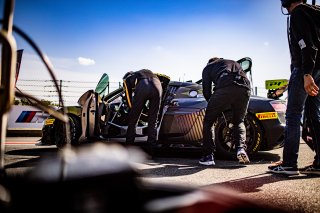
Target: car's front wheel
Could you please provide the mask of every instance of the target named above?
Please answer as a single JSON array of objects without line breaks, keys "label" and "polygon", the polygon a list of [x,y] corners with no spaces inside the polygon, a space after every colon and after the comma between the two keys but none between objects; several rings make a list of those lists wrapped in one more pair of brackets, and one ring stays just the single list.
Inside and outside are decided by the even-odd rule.
[{"label": "car's front wheel", "polygon": [[[80,118],[74,115],[70,114],[68,115],[69,119],[69,133],[71,145],[79,145],[79,138],[81,135],[81,123]],[[67,143],[66,131],[66,127],[65,123],[57,119],[56,119],[54,123],[55,129],[55,143],[57,147],[61,149],[61,148],[65,147],[68,142]]]},{"label": "car's front wheel", "polygon": [[[232,133],[231,113],[224,113],[217,121],[215,128],[216,155],[224,159],[235,159],[236,153],[237,148],[232,139],[233,136]],[[246,133],[246,144],[247,148],[246,150],[249,155],[255,152],[259,151],[262,141],[263,135],[262,129],[256,118],[252,115],[248,113],[245,119]]]}]

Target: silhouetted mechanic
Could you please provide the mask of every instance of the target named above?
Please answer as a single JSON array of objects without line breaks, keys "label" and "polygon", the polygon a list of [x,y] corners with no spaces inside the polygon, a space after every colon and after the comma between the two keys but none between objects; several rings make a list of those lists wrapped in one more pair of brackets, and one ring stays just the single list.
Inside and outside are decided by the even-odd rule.
[{"label": "silhouetted mechanic", "polygon": [[[203,156],[199,161],[200,164],[205,165],[215,165],[214,159],[215,143],[213,139],[213,125],[222,112],[231,109],[232,113],[233,135],[233,141],[237,148],[237,157],[240,163],[246,163],[250,162],[247,154],[245,142],[246,138],[246,131],[244,123],[244,119],[246,114],[249,100],[251,87],[250,86],[250,82],[241,67],[240,64],[232,60],[217,58],[211,58],[208,62],[202,73],[203,95],[208,102],[203,123]],[[214,88],[212,87],[214,83]]]},{"label": "silhouetted mechanic", "polygon": [[[148,120],[148,137],[147,141],[150,146],[154,146],[156,142],[157,138],[157,120],[163,91],[161,83],[157,75],[150,70],[146,69],[143,69],[135,72],[130,72],[126,73],[123,79],[124,88],[126,93],[128,104],[131,109],[129,113],[128,129],[127,130],[126,143],[133,143],[135,139],[135,131],[138,120],[145,105],[149,99]],[[134,96],[132,95],[134,91]]]}]

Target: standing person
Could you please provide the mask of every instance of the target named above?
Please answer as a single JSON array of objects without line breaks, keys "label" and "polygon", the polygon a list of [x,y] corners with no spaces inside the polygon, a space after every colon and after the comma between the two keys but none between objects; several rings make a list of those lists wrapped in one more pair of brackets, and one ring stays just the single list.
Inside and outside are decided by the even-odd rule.
[{"label": "standing person", "polygon": [[[126,143],[133,143],[135,139],[135,131],[138,120],[139,119],[144,106],[149,99],[148,122],[148,137],[147,141],[150,147],[156,145],[157,135],[157,121],[160,105],[163,90],[158,76],[151,71],[147,69],[143,69],[135,72],[127,72],[123,78],[124,87],[126,94],[129,108],[131,108],[129,113],[127,134],[126,137]],[[134,96],[132,95],[134,91]]]},{"label": "standing person", "polygon": [[[215,165],[214,159],[215,143],[213,139],[212,127],[214,123],[221,114],[223,112],[229,109],[232,111],[233,137],[234,143],[237,147],[237,157],[240,163],[250,163],[249,158],[246,152],[246,147],[245,143],[246,137],[246,131],[244,123],[244,119],[247,111],[250,95],[250,83],[239,63],[232,60],[217,58],[211,58],[202,73],[203,95],[208,102],[203,123],[203,144],[202,151],[203,157],[198,161],[202,165]],[[212,83],[214,84],[214,88],[212,88]]]},{"label": "standing person", "polygon": [[273,173],[277,173],[291,175],[299,174],[298,166],[297,164],[300,140],[300,124],[303,112],[304,110],[307,119],[307,123],[310,128],[315,150],[315,156],[312,164],[299,170],[302,173],[320,174],[320,98],[319,94],[320,78],[320,31],[319,27],[320,17],[320,10],[319,6],[309,5],[301,0],[281,0],[282,6],[287,9],[290,20],[288,23],[288,40],[291,57],[291,72],[288,89],[288,98],[286,114],[286,123],[285,136],[282,161],[280,161],[268,166],[268,170]]}]

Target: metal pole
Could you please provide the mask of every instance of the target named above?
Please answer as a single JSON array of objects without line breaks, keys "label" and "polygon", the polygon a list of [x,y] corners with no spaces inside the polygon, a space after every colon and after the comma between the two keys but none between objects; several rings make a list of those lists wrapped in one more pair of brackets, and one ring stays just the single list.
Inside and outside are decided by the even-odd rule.
[{"label": "metal pole", "polygon": [[[62,93],[62,80],[60,80],[59,88]],[[62,101],[59,97],[59,107],[63,106],[62,105]]]},{"label": "metal pole", "polygon": [[14,4],[14,0],[6,0],[4,7],[3,25],[2,30],[0,33],[0,41],[2,45],[1,65],[0,76],[0,170],[1,174],[4,174],[4,159],[5,141],[7,129],[8,114],[14,99],[14,89],[15,83],[14,79],[16,66],[16,44],[14,38],[12,37],[13,17]]}]

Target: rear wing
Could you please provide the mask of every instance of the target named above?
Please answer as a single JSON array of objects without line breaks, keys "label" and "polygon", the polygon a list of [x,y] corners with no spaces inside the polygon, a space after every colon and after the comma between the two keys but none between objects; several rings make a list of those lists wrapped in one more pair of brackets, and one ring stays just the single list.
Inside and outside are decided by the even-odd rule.
[{"label": "rear wing", "polygon": [[274,80],[266,80],[265,83],[265,89],[269,90],[268,91],[267,97],[270,98],[274,99],[278,99],[283,96],[284,92],[286,92],[288,88],[288,83],[290,82],[286,79],[276,79]]}]

